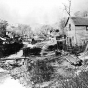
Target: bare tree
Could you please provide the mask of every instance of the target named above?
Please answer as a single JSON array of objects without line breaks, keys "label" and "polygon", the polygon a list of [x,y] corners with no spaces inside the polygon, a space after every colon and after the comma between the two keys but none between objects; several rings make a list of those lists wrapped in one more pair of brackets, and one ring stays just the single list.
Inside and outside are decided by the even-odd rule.
[{"label": "bare tree", "polygon": [[1,20],[0,23],[0,36],[4,37],[6,34],[6,29],[8,25],[8,22],[4,20]]},{"label": "bare tree", "polygon": [[78,11],[74,13],[74,16],[77,17],[81,17],[82,15],[80,11]]},{"label": "bare tree", "polygon": [[88,11],[78,11],[74,13],[74,16],[79,17],[88,17]]},{"label": "bare tree", "polygon": [[33,36],[33,31],[32,31],[30,26],[29,25],[19,24],[18,26],[18,30],[19,30],[21,35],[24,37],[25,36],[29,37],[29,38]]},{"label": "bare tree", "polygon": [[88,11],[83,11],[83,17],[87,17],[88,15]]},{"label": "bare tree", "polygon": [[62,34],[65,34],[65,31],[64,30],[67,19],[67,17],[66,19],[65,17],[61,19],[60,22],[60,27]]},{"label": "bare tree", "polygon": [[64,4],[63,3],[65,10],[70,17],[71,15],[71,0],[68,0],[69,4],[68,6]]},{"label": "bare tree", "polygon": [[40,29],[37,34],[39,34],[37,35],[45,38],[47,38],[49,34],[48,35],[49,32],[54,30],[53,27],[52,27],[49,25],[43,25]]}]

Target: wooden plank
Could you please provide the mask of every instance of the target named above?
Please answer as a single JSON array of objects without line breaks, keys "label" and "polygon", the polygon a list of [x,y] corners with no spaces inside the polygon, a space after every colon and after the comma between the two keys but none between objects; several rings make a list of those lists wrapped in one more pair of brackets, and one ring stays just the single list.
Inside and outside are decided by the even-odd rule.
[{"label": "wooden plank", "polygon": [[51,61],[51,60],[62,57],[63,56],[56,56],[55,54],[51,54],[49,55],[39,56],[35,56],[25,57],[13,58],[1,58],[0,61],[13,60],[18,60],[25,59],[23,60],[28,59],[33,61],[42,60]]},{"label": "wooden plank", "polygon": [[76,57],[71,55],[66,55],[68,56],[62,57],[64,58],[69,62],[75,63],[80,59]]},{"label": "wooden plank", "polygon": [[14,60],[25,59],[29,59],[29,57],[21,57],[17,58],[1,58],[0,61],[5,60]]}]

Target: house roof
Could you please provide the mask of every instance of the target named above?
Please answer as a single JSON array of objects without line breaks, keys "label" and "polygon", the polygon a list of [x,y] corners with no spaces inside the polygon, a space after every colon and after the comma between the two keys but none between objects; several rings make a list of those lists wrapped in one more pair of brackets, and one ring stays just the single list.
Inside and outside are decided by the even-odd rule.
[{"label": "house roof", "polygon": [[69,19],[72,19],[76,27],[77,26],[88,26],[88,18],[86,17],[69,17],[67,20],[66,24],[67,24]]}]

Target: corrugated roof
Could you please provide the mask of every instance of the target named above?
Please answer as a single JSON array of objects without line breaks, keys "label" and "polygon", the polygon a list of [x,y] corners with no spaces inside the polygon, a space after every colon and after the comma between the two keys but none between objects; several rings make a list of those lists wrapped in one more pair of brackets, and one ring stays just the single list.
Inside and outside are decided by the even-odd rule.
[{"label": "corrugated roof", "polygon": [[88,26],[88,18],[86,17],[70,17],[73,21],[75,25],[80,26]]}]

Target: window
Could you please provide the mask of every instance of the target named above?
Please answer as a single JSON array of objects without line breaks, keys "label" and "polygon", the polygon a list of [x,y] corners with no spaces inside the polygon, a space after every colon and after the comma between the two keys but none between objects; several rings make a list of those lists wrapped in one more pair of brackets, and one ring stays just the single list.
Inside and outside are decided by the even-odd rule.
[{"label": "window", "polygon": [[73,39],[69,38],[69,43],[71,47],[72,45],[72,40]]},{"label": "window", "polygon": [[86,31],[88,31],[88,27],[86,27]]},{"label": "window", "polygon": [[71,31],[71,24],[69,24],[69,31]]}]

